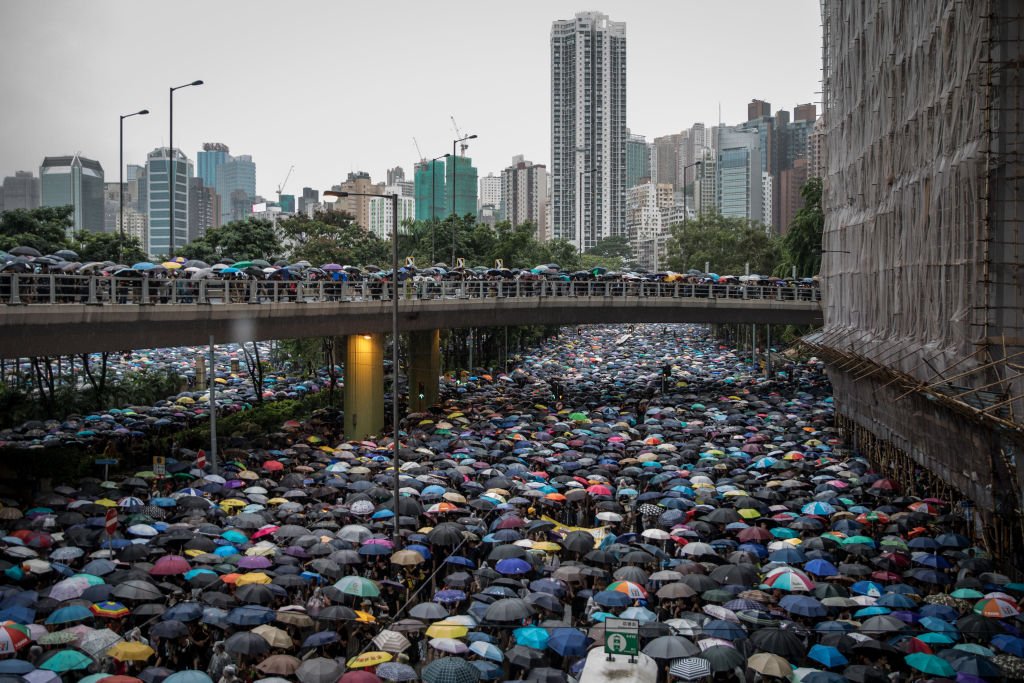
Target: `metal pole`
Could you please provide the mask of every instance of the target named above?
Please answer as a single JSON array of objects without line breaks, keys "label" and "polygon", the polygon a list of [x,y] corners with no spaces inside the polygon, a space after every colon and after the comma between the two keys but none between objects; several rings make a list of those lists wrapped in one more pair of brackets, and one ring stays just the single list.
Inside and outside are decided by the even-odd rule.
[{"label": "metal pole", "polygon": [[431,185],[430,208],[431,244],[431,267],[435,262],[435,231],[436,207],[435,202],[436,196],[435,189],[436,167],[436,159],[430,162],[431,166]]},{"label": "metal pole", "polygon": [[217,412],[216,401],[215,363],[214,344],[214,336],[211,334],[209,338],[209,370],[210,374],[209,389],[210,417],[210,435],[211,439],[210,456],[210,460],[211,472],[215,474],[218,472],[217,451],[216,417]]},{"label": "metal pole", "polygon": [[175,197],[176,172],[173,154],[173,96],[175,88],[171,87],[169,90],[169,146],[168,155],[169,167],[168,171],[169,221],[169,251],[168,256],[169,260],[173,260],[175,247],[174,225],[176,204]]},{"label": "metal pole", "polygon": [[457,140],[453,140],[453,151],[451,156],[453,173],[452,174],[452,215],[453,219],[452,230],[452,235],[451,256],[450,267],[454,269],[455,265],[457,218],[456,209],[457,162],[456,149]]},{"label": "metal pole", "polygon": [[123,156],[123,123],[125,116],[121,115],[119,129],[119,227],[120,239],[118,249],[118,261],[122,261],[125,234],[124,227],[124,188],[123,171],[124,167]]},{"label": "metal pole", "polygon": [[399,390],[398,380],[399,376],[399,368],[398,285],[398,194],[390,194],[392,205],[392,272],[393,276],[392,299],[392,334],[393,338],[392,359],[393,376],[392,397],[393,460],[394,476],[394,541],[395,547],[400,547],[399,500],[400,479],[399,475],[400,453],[399,428],[399,400],[398,396]]},{"label": "metal pole", "polygon": [[771,339],[771,326],[769,323],[766,327],[766,372],[765,374],[767,379],[772,379],[772,362]]}]

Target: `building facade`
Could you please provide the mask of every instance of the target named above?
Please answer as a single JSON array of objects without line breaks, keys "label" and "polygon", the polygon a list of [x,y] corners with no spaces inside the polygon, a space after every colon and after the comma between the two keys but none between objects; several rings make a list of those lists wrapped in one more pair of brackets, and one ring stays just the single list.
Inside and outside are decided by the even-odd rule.
[{"label": "building facade", "polygon": [[580,12],[573,19],[553,21],[551,32],[551,115],[552,233],[554,238],[572,241],[582,250],[588,249],[605,237],[625,234],[626,143],[626,25],[598,12]]},{"label": "building facade", "polygon": [[652,173],[651,165],[652,159],[652,145],[647,143],[643,135],[629,134],[626,143],[626,189],[651,181]]},{"label": "building facade", "polygon": [[759,131],[738,127],[721,127],[719,131],[716,170],[717,209],[723,216],[741,218],[751,221],[763,222],[763,182],[761,166],[761,152]]},{"label": "building facade", "polygon": [[528,161],[520,154],[512,159],[512,165],[504,169],[501,176],[502,192],[502,216],[514,226],[529,222],[534,224],[537,229],[536,235],[538,240],[543,241],[548,233],[547,204],[548,173],[545,166]]},{"label": "building facade", "polygon": [[414,166],[414,192],[416,211],[416,221],[423,221],[442,218],[446,215],[445,206],[445,165],[443,160],[436,160],[432,161],[422,161]]},{"label": "building facade", "polygon": [[669,234],[670,215],[675,205],[675,191],[672,185],[667,183],[659,184],[650,182],[627,189],[627,227],[629,240],[637,266],[657,272],[663,266]]},{"label": "building facade", "polygon": [[210,228],[219,227],[221,214],[220,197],[216,192],[213,187],[207,186],[200,177],[189,178],[188,231],[189,241],[202,238]]},{"label": "building facade", "polygon": [[487,205],[499,211],[498,215],[500,219],[500,210],[502,203],[502,181],[501,176],[496,176],[489,172],[487,176],[479,178],[478,211]]},{"label": "building facade", "polygon": [[197,153],[197,175],[206,187],[217,188],[217,168],[231,158],[228,146],[222,143],[204,143],[202,150]]},{"label": "building facade", "polygon": [[31,171],[17,171],[14,176],[8,176],[4,178],[2,188],[0,192],[0,211],[8,211],[20,209],[33,209],[41,207],[41,192],[40,179],[34,176]]},{"label": "building facade", "polygon": [[75,154],[70,156],[45,157],[40,169],[40,205],[45,207],[74,206],[72,231],[85,230],[96,232],[104,232],[104,171],[99,162]]},{"label": "building facade", "polygon": [[[147,240],[144,247],[151,257],[169,256],[171,252],[173,231],[173,245],[175,249],[188,243],[188,213],[190,180],[194,174],[193,164],[181,150],[175,149],[172,156],[169,148],[163,147],[154,150],[147,155],[145,209],[148,225]],[[172,157],[174,161],[174,186],[172,191],[169,175],[172,169],[171,162]]]},{"label": "building facade", "polygon": [[334,210],[348,213],[360,227],[366,230],[370,230],[370,203],[371,197],[362,195],[379,195],[384,193],[384,183],[374,184],[369,173],[363,171],[349,172],[345,181],[333,189],[345,192],[352,193],[352,196],[338,198],[334,205]]},{"label": "building facade", "polygon": [[[368,210],[368,230],[373,233],[379,238],[390,241],[392,233],[393,211],[392,200],[385,196],[367,198]],[[399,234],[408,234],[408,224],[415,221],[415,201],[413,197],[401,195],[401,188],[397,185],[383,187],[384,194],[398,194],[398,228]]]},{"label": "building facade", "polygon": [[215,189],[221,200],[221,212],[220,221],[222,225],[234,220],[243,220],[252,213],[252,205],[256,195],[256,165],[250,155],[241,155],[236,157],[230,156],[216,167]]},{"label": "building facade", "polygon": [[475,216],[477,212],[477,199],[478,177],[477,169],[472,165],[471,157],[459,156],[448,157],[445,170],[446,175],[445,184],[445,206],[448,210],[442,215],[449,215],[453,213],[460,216],[470,215]]}]

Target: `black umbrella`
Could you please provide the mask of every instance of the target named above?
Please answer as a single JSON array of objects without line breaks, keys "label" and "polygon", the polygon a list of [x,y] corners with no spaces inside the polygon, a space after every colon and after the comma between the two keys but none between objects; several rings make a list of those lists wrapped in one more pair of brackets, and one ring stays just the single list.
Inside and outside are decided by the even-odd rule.
[{"label": "black umbrella", "polygon": [[265,639],[258,635],[248,631],[242,631],[229,636],[225,642],[225,648],[227,652],[240,655],[253,656],[264,654],[270,650],[270,646]]},{"label": "black umbrella", "polygon": [[488,606],[484,614],[484,620],[492,622],[505,622],[518,621],[532,615],[534,612],[533,608],[524,600],[519,598],[506,598],[497,601]]},{"label": "black umbrella", "polygon": [[699,656],[708,661],[715,672],[721,672],[730,671],[738,667],[744,667],[746,663],[746,659],[736,648],[721,645],[717,645],[704,650]]},{"label": "black umbrella", "polygon": [[580,553],[586,553],[594,550],[595,545],[594,538],[589,532],[581,531],[573,531],[566,535],[561,544],[564,548],[570,551]]},{"label": "black umbrella", "polygon": [[749,637],[759,650],[779,655],[790,661],[797,661],[802,660],[806,653],[806,649],[802,641],[793,631],[770,627],[757,630]]},{"label": "black umbrella", "polygon": [[691,656],[698,654],[700,651],[698,647],[688,640],[680,636],[667,635],[656,638],[652,640],[642,649],[643,653],[655,659],[660,659],[665,660]]}]

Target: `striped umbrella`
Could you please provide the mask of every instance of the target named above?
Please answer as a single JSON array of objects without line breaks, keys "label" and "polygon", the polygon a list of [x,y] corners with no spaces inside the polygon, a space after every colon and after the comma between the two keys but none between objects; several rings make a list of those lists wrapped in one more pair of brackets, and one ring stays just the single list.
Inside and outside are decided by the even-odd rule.
[{"label": "striped umbrella", "polygon": [[669,669],[669,674],[674,677],[686,681],[695,681],[710,677],[712,674],[711,664],[705,659],[697,657],[686,657],[674,661]]}]

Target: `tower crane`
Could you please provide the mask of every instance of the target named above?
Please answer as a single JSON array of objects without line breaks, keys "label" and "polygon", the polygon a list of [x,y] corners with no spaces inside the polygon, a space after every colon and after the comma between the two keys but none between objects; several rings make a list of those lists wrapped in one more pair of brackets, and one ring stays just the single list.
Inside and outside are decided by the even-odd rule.
[{"label": "tower crane", "polygon": [[460,130],[453,115],[450,118],[452,122],[455,133],[457,138],[464,139],[459,146],[461,155],[465,157],[465,152],[469,145],[464,138],[468,139]]},{"label": "tower crane", "polygon": [[415,147],[416,147],[418,156],[421,161],[425,161],[425,157],[423,156],[415,136],[412,137]]},{"label": "tower crane", "polygon": [[294,165],[291,165],[284,179],[278,186],[276,191],[278,198],[278,202],[280,205],[281,196],[286,185],[294,168]]}]

